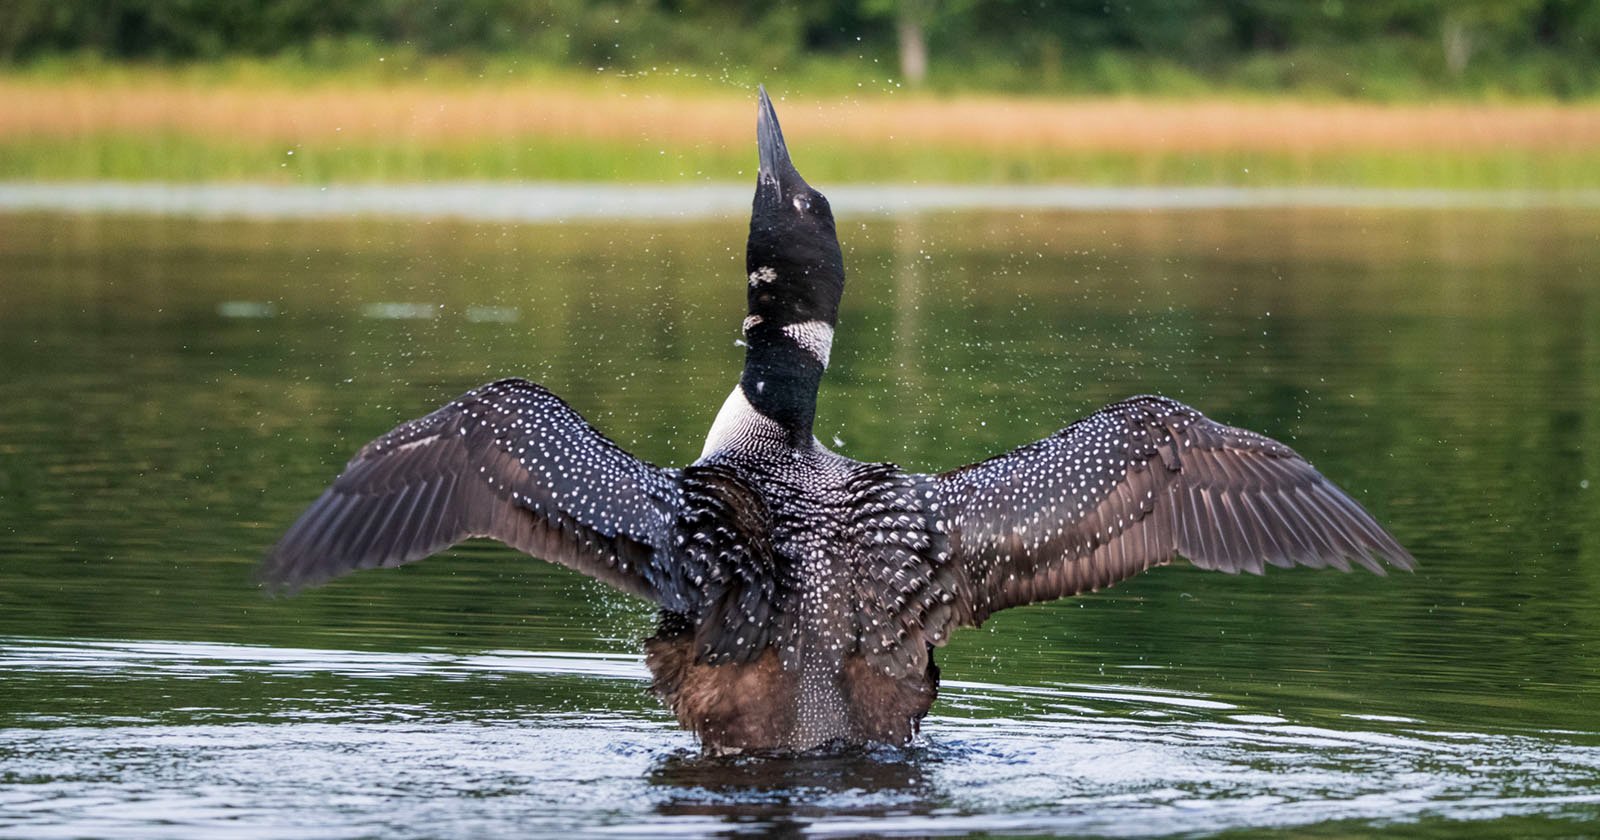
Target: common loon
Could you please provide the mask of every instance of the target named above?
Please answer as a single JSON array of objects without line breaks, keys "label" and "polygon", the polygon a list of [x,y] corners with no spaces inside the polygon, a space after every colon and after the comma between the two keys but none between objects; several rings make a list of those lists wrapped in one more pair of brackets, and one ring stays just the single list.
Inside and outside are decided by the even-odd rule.
[{"label": "common loon", "polygon": [[715,418],[698,461],[681,468],[659,468],[625,452],[544,387],[515,378],[484,385],[366,445],[271,550],[261,568],[266,583],[291,590],[362,568],[397,565],[426,557],[470,537],[488,537],[583,573],[659,606],[659,627],[645,646],[654,689],[709,751],[813,749],[826,746],[910,741],[935,697],[939,679],[932,652],[959,626],[976,626],[998,610],[1096,590],[1181,556],[1202,569],[1258,573],[1273,566],[1412,568],[1412,558],[1371,516],[1288,447],[1267,437],[1212,421],[1186,405],[1153,395],[1129,398],[1007,454],[937,475],[910,473],[893,464],[857,462],[828,450],[812,434],[816,397],[828,361],[844,283],[843,261],[829,202],[794,169],[771,101],[761,88],[757,122],[759,167],[747,248],[746,354],[742,375]]}]

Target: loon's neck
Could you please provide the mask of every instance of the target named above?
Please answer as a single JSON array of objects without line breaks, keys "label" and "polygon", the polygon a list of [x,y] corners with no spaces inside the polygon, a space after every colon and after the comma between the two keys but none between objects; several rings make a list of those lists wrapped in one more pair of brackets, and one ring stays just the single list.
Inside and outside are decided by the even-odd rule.
[{"label": "loon's neck", "polygon": [[813,446],[815,410],[820,383],[830,359],[837,309],[836,300],[822,311],[812,306],[796,306],[776,292],[772,270],[760,267],[750,273],[750,312],[741,325],[747,352],[740,380],[719,412],[706,441],[703,458],[726,448],[784,446],[797,449]]},{"label": "loon's neck", "polygon": [[781,426],[789,445],[797,447],[811,445],[817,397],[831,348],[834,325],[819,319],[784,324],[754,313],[745,319],[743,329],[747,350],[739,386],[749,404],[762,415]]}]

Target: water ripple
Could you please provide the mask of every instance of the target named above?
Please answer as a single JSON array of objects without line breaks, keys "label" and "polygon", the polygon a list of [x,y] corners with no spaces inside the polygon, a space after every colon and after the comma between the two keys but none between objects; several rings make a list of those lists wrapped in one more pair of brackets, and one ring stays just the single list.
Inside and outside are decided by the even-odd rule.
[{"label": "water ripple", "polygon": [[[1147,836],[1348,823],[1365,826],[1531,817],[1567,822],[1600,817],[1600,743],[1557,732],[1489,733],[1436,728],[1420,721],[1345,718],[1351,728],[1310,725],[1201,696],[1112,684],[1027,687],[952,681],[945,690],[985,712],[935,715],[915,747],[796,759],[708,759],[657,710],[602,713],[562,704],[547,690],[481,694],[502,682],[570,681],[574,687],[642,693],[645,674],[639,657],[541,652],[359,652],[198,643],[0,638],[0,669],[23,699],[0,734],[0,831],[31,836],[198,837],[508,836],[579,829],[626,837],[744,833],[914,836],[987,832]],[[42,689],[113,687],[125,696],[145,685],[169,687],[181,678],[195,687],[116,720],[51,714]],[[466,711],[440,705],[440,681],[480,692]],[[232,697],[240,682],[264,682],[277,705]],[[392,687],[419,681],[434,687],[414,692]]]}]

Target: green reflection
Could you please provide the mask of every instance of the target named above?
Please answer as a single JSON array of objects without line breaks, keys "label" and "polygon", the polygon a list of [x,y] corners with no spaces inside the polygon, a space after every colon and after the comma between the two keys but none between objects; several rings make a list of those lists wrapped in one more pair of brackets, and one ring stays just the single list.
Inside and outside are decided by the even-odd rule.
[{"label": "green reflection", "polygon": [[[1270,211],[929,215],[843,224],[850,284],[816,430],[849,456],[941,470],[1033,440],[1116,398],[1156,391],[1288,441],[1366,504],[1417,554],[1422,571],[1389,579],[1304,572],[1235,579],[1185,568],[1158,571],[1103,594],[1005,613],[940,652],[947,678],[1025,685],[1086,682],[1188,691],[1338,727],[1350,713],[1394,715],[1477,728],[1596,730],[1590,698],[1600,691],[1600,472],[1585,454],[1600,450],[1600,289],[1593,277],[1600,223],[1586,211]],[[633,651],[652,624],[651,610],[577,576],[483,543],[398,571],[361,574],[293,599],[264,599],[249,582],[255,560],[363,441],[499,375],[524,375],[551,387],[632,452],[661,463],[689,462],[738,369],[744,229],[737,220],[532,226],[364,221],[260,223],[0,215],[0,636],[194,640],[358,649]],[[89,693],[102,713],[149,711],[159,696]],[[32,683],[17,709],[38,711],[68,691],[47,681]]]}]

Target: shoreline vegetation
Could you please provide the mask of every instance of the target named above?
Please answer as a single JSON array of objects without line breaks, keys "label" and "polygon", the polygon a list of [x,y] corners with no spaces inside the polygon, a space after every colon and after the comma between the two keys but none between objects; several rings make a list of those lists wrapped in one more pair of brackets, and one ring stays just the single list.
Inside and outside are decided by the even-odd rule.
[{"label": "shoreline vegetation", "polygon": [[[402,72],[289,68],[267,63],[233,62],[184,66],[108,64],[0,70],[0,180],[253,181],[279,183],[406,182],[453,179],[675,183],[738,180],[752,171],[753,83],[685,74],[523,70],[491,76],[446,63]],[[776,73],[768,88],[784,101],[785,129],[804,152],[806,170],[817,182],[1030,183],[1583,189],[1600,188],[1600,103],[1532,100],[1391,103],[1301,96],[1290,98],[1213,93],[1176,96],[1028,96],[1002,93],[909,91],[884,80],[864,80],[856,90],[803,77],[791,85]]]}]

